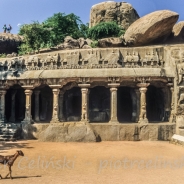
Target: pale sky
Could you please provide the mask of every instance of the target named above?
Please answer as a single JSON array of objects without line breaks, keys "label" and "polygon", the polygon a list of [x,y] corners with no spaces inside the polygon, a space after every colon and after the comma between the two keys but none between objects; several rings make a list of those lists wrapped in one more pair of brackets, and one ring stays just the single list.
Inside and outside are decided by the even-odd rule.
[{"label": "pale sky", "polygon": [[[11,33],[18,33],[19,28],[17,25],[28,23],[30,23],[33,21],[37,21],[42,22],[55,13],[61,12],[66,14],[73,13],[81,18],[82,22],[85,23],[89,22],[90,8],[95,4],[102,2],[104,2],[100,0],[0,0],[0,18],[1,32],[3,32],[2,28],[4,24],[10,24],[13,28]],[[177,12],[180,16],[178,21],[184,21],[184,0],[127,0],[126,2],[130,3],[137,11],[140,17],[157,10],[163,10],[165,9]],[[116,2],[121,2],[120,0],[116,0]]]}]

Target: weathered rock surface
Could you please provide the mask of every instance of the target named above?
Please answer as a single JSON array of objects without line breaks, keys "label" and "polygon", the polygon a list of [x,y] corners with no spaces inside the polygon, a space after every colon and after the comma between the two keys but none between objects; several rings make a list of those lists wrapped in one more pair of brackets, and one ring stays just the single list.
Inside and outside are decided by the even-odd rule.
[{"label": "weathered rock surface", "polygon": [[0,33],[0,54],[4,53],[7,54],[11,54],[12,52],[16,52],[18,51],[18,47],[21,43],[23,39],[23,37],[15,34],[7,33]]},{"label": "weathered rock surface", "polygon": [[179,135],[175,134],[172,136],[172,137],[170,142],[174,144],[176,144],[184,146],[184,136]]},{"label": "weathered rock surface", "polygon": [[177,13],[167,10],[159,10],[161,11],[156,11],[145,16],[141,18],[136,21],[129,27],[125,33],[124,37],[125,41],[128,45],[136,46],[145,45],[154,42],[161,41],[171,34],[173,26],[177,21],[179,16]]},{"label": "weathered rock surface", "polygon": [[92,6],[90,14],[90,19],[89,26],[92,27],[101,22],[103,22],[116,21],[123,29],[127,29],[133,22],[139,18],[139,16],[135,9],[133,8],[131,4],[124,2],[120,2],[106,1],[108,2],[103,2]]},{"label": "weathered rock surface", "polygon": [[124,43],[122,38],[110,37],[111,38],[107,38],[99,39],[98,42],[98,46],[103,48],[110,47],[120,47],[124,46]]},{"label": "weathered rock surface", "polygon": [[89,45],[85,45],[81,48],[84,49],[90,49],[93,48]]},{"label": "weathered rock surface", "polygon": [[85,40],[84,38],[80,38],[77,40],[78,39],[74,39],[70,36],[68,36],[64,39],[64,43],[57,46],[57,49],[73,49],[84,48],[85,45],[87,47],[87,48],[91,48],[90,46],[88,47],[86,45],[88,45],[88,42],[91,43],[90,40],[91,39],[87,39]]},{"label": "weathered rock surface", "polygon": [[87,43],[85,39],[83,38],[79,38],[78,41],[80,49],[81,48],[85,45],[87,45]]},{"label": "weathered rock surface", "polygon": [[5,57],[9,58],[13,57],[17,57],[18,54],[14,52],[11,54],[7,54],[7,56]]},{"label": "weathered rock surface", "polygon": [[78,122],[76,123],[57,123],[51,124],[43,131],[39,134],[38,140],[42,141],[59,142],[96,142],[97,140],[96,136],[90,124],[86,123]]},{"label": "weathered rock surface", "polygon": [[71,48],[72,49],[79,48],[79,44],[78,40],[71,38],[73,37],[67,36],[64,40],[63,46],[65,47],[63,48]]},{"label": "weathered rock surface", "polygon": [[177,22],[179,23],[175,24],[173,28],[171,37],[167,40],[167,43],[180,43],[184,42],[184,21],[180,21],[182,22]]}]

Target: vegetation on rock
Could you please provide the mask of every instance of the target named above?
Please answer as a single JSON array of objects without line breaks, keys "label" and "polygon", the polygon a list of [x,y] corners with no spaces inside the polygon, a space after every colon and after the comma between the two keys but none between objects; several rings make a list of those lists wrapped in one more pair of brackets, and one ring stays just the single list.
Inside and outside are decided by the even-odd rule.
[{"label": "vegetation on rock", "polygon": [[0,58],[6,58],[6,54],[5,53],[1,53],[3,54],[0,54]]},{"label": "vegetation on rock", "polygon": [[118,25],[116,22],[102,22],[98,24],[93,27],[89,28],[87,37],[90,38],[94,40],[97,40],[103,38],[112,37],[116,37],[120,36],[126,32],[119,26]]},{"label": "vegetation on rock", "polygon": [[[19,54],[23,54],[32,52],[33,51],[38,51],[42,48],[48,48],[56,46],[62,43],[63,43],[64,39],[66,36],[70,36],[75,39],[82,38],[80,37],[86,38],[90,38],[94,40],[97,40],[102,38],[111,37],[116,37],[121,35],[124,34],[124,30],[115,22],[102,22],[95,26],[89,29],[89,25],[87,23],[86,25],[82,23],[79,17],[72,13],[72,14],[65,15],[64,13],[58,13],[50,17],[45,21],[42,23],[38,23],[40,22],[36,21],[31,24],[25,24],[20,27],[19,35],[22,35],[24,38],[23,42],[19,48]],[[97,47],[97,41],[94,41],[92,45],[90,46],[94,47]]]},{"label": "vegetation on rock", "polygon": [[57,13],[50,17],[45,21],[43,23],[35,22],[31,23],[33,24],[25,24],[20,27],[20,29],[19,34],[23,36],[24,36],[23,44],[19,47],[19,53],[22,54],[33,51],[34,50],[38,50],[41,48],[50,47],[55,46],[63,42],[66,36],[70,36],[76,39],[82,37],[86,38],[87,34],[88,25],[83,25],[79,17],[73,14],[66,15],[63,13]]}]

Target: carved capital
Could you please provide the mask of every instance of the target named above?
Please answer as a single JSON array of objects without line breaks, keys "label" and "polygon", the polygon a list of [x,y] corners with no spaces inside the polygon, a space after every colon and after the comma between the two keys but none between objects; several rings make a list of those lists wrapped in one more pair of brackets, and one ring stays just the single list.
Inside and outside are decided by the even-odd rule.
[{"label": "carved capital", "polygon": [[83,89],[80,90],[88,88],[92,85],[88,84],[79,84],[77,85]]},{"label": "carved capital", "polygon": [[108,77],[108,82],[112,83],[116,83],[120,82],[120,77]]},{"label": "carved capital", "polygon": [[116,92],[117,90],[117,88],[110,88],[111,93],[112,92]]},{"label": "carved capital", "polygon": [[151,81],[150,77],[139,77],[134,79],[138,81],[141,83],[146,83],[150,81]]},{"label": "carved capital", "polygon": [[81,92],[84,94],[88,94],[88,90],[89,92],[88,88],[81,88]]},{"label": "carved capital", "polygon": [[32,86],[21,86],[26,90],[28,90],[33,91],[30,89],[33,89],[35,87],[31,85]]},{"label": "carved capital", "polygon": [[86,84],[90,82],[90,78],[88,77],[82,77],[80,78],[79,79],[79,83]]},{"label": "carved capital", "polygon": [[146,93],[147,89],[147,88],[142,87],[139,89],[141,93]]},{"label": "carved capital", "polygon": [[31,93],[33,93],[31,89],[26,89],[25,92],[25,94],[29,96],[33,94]]},{"label": "carved capital", "polygon": [[54,91],[54,89],[58,89],[61,88],[61,85],[49,85],[49,87],[53,89]]},{"label": "carved capital", "polygon": [[151,84],[149,83],[139,83],[136,85],[140,88],[146,88],[147,91],[147,87]]},{"label": "carved capital", "polygon": [[52,89],[54,95],[59,95],[60,90],[58,89]]},{"label": "carved capital", "polygon": [[116,88],[121,85],[119,84],[121,83],[111,83],[107,85],[111,88]]}]

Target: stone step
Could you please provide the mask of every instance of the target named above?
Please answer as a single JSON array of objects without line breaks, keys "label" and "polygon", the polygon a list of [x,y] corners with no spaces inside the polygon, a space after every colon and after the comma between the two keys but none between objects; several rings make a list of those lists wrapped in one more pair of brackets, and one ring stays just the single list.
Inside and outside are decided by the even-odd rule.
[{"label": "stone step", "polygon": [[[0,125],[0,141],[9,141],[16,140],[15,136],[16,136],[18,129],[20,129],[21,125],[21,124],[5,123],[1,124]],[[20,138],[20,135],[19,136]]]},{"label": "stone step", "polygon": [[14,137],[14,135],[11,135],[4,134],[0,135],[0,137]]}]

